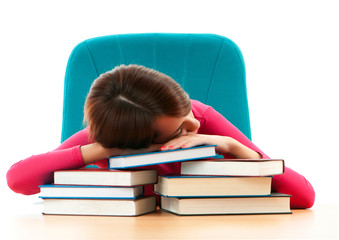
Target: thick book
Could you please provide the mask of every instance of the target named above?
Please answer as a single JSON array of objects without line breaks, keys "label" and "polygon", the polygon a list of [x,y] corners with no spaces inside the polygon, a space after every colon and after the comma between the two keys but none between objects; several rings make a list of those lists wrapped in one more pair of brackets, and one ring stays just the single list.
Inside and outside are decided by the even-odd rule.
[{"label": "thick book", "polygon": [[254,160],[244,159],[217,159],[219,160],[195,161],[185,162],[181,164],[181,174],[186,175],[209,175],[242,176],[270,176],[282,174],[284,171],[284,159],[258,159]]},{"label": "thick book", "polygon": [[271,187],[272,177],[227,177],[205,176],[159,176],[158,183],[154,185],[154,192],[160,195],[170,197],[190,197],[233,196],[267,196],[271,194]]},{"label": "thick book", "polygon": [[116,170],[108,169],[86,168],[82,169],[70,170],[60,170],[54,172],[54,184],[69,185],[89,185],[112,186],[136,186],[140,185],[153,184],[157,182],[157,170]]},{"label": "thick book", "polygon": [[63,199],[72,198],[85,198],[106,199],[135,199],[141,196],[144,192],[143,186],[127,187],[98,186],[82,185],[64,185],[47,184],[39,186],[40,190],[39,198],[59,198]]},{"label": "thick book", "polygon": [[172,150],[160,151],[138,154],[118,156],[113,156],[108,159],[108,167],[110,168],[117,169],[132,168],[136,167],[153,165],[166,163],[177,162],[214,157],[216,157],[215,145],[205,145],[203,146],[198,146],[190,148],[176,149]]},{"label": "thick book", "polygon": [[180,215],[213,215],[256,214],[280,214],[291,213],[290,206],[290,195],[288,195],[277,193],[272,193],[272,195],[264,197],[230,197],[208,198],[173,198],[161,197],[161,209]]},{"label": "thick book", "polygon": [[44,207],[43,214],[71,215],[84,215],[107,216],[136,216],[141,215],[152,212],[156,210],[156,196],[150,196],[131,200],[127,199],[116,199],[112,200],[106,199],[43,199],[44,203]]}]

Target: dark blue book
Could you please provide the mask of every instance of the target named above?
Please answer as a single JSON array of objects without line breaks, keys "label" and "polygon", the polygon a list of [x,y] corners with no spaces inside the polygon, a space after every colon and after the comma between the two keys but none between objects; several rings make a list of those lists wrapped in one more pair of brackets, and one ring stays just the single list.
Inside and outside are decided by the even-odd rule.
[{"label": "dark blue book", "polygon": [[215,145],[205,145],[203,146],[199,146],[190,148],[176,149],[172,150],[160,151],[145,153],[129,155],[119,156],[115,156],[108,158],[108,168],[118,169],[131,168],[145,166],[161,164],[175,162],[190,161],[188,160],[203,159],[208,158],[217,157],[215,149]]}]

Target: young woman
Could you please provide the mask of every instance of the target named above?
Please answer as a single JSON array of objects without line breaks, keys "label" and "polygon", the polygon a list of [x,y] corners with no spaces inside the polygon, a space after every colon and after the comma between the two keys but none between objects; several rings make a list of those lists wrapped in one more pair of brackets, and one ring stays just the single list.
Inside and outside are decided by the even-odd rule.
[{"label": "young woman", "polygon": [[[56,149],[50,152],[32,156],[16,163],[10,168],[7,174],[7,181],[10,188],[17,193],[27,194],[35,194],[39,192],[39,185],[53,182],[53,172],[62,169],[75,169],[92,164],[102,167],[107,167],[106,158],[113,155],[119,155],[169,149],[186,148],[203,144],[210,144],[217,145],[216,150],[226,158],[241,158],[248,159],[269,158],[231,123],[211,107],[194,100],[190,100],[185,91],[170,77],[157,71],[136,65],[122,65],[99,76],[93,83],[86,100],[84,110],[84,119],[87,123],[88,127],[76,133],[64,142]],[[273,177],[272,186],[272,191],[291,194],[291,208],[308,208],[313,206],[315,194],[311,184],[301,175],[286,167],[284,174]],[[171,163],[152,166],[161,174],[180,173],[180,163]],[[145,193],[152,194],[152,188],[146,188]]]}]

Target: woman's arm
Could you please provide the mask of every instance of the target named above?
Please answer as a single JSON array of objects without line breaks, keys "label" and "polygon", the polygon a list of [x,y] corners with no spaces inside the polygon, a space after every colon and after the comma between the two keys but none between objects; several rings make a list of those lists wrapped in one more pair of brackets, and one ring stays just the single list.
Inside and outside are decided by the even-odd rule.
[{"label": "woman's arm", "polygon": [[92,164],[103,159],[105,159],[111,156],[118,155],[122,155],[137,154],[155,151],[159,149],[160,145],[161,144],[153,144],[148,147],[149,148],[131,149],[107,148],[105,148],[100,144],[96,142],[94,143],[89,144],[82,146],[81,147],[81,154],[85,165]]},{"label": "woman's arm", "polygon": [[291,208],[310,208],[313,206],[315,199],[315,192],[312,186],[308,180],[303,176],[297,172],[287,167],[285,167],[284,173],[280,175],[273,176],[272,181],[272,191],[275,192],[283,193],[291,195]]},{"label": "woman's arm", "polygon": [[194,102],[195,106],[198,106],[199,110],[193,111],[195,117],[200,123],[200,127],[198,131],[199,134],[190,134],[171,140],[162,147],[161,150],[172,149],[183,147],[190,147],[203,144],[217,145],[216,150],[226,158],[240,158],[249,159],[270,158],[265,154],[256,146],[237,128],[219,113],[212,108],[201,103]]},{"label": "woman's arm", "polygon": [[[283,193],[292,195],[291,200],[291,208],[309,208],[313,206],[315,199],[315,192],[312,186],[308,180],[303,176],[297,172],[285,166],[284,174],[273,176],[272,183],[272,191],[275,192]],[[254,151],[261,154],[263,158],[270,158],[257,147],[244,135],[232,125],[222,116],[212,109],[209,109],[206,113],[209,117],[205,117],[206,121],[202,126],[204,128],[203,131],[206,131],[212,134],[226,135],[236,140],[243,145],[248,147]],[[220,124],[225,124],[227,127],[223,129]],[[213,125],[213,118],[215,118],[217,124]]]},{"label": "woman's arm", "polygon": [[[204,133],[184,137],[181,139],[175,139],[167,145],[179,144],[175,146],[177,147],[182,144],[186,147],[199,144],[217,144],[222,147],[217,149],[227,158],[232,156],[251,159],[252,158],[257,158],[256,154],[261,155],[261,158],[268,159],[270,158],[264,153],[233,125],[220,114],[216,112],[213,108],[210,108],[205,111],[203,116],[198,116],[201,123],[199,133]],[[272,183],[272,191],[275,192],[283,193],[292,195],[291,200],[291,208],[309,208],[313,206],[315,199],[315,192],[311,184],[305,177],[289,168],[285,167],[285,172],[280,175],[273,176]],[[184,140],[192,140],[194,143],[180,142]],[[212,134],[209,140],[203,134]],[[221,141],[214,141],[219,139]]]},{"label": "woman's arm", "polygon": [[239,158],[260,158],[269,159],[269,157],[250,140],[236,127],[223,116],[218,112],[211,107],[210,107],[203,113],[203,123],[199,129],[199,133],[211,135],[224,136],[230,139],[227,143],[231,144],[230,152],[224,152],[226,151],[220,152],[226,155],[230,154],[232,156]]},{"label": "woman's arm", "polygon": [[197,134],[188,134],[179,137],[170,141],[163,146],[161,150],[173,149],[182,148],[188,148],[199,145],[216,145],[216,151],[220,154],[231,156],[232,158],[247,159],[261,159],[261,154],[260,154],[249,147],[240,143],[240,142],[233,138],[226,136],[215,135]]},{"label": "woman's arm", "polygon": [[15,192],[27,195],[38,193],[40,190],[39,185],[45,184],[53,182],[53,172],[57,170],[70,169],[74,169],[82,167],[86,165],[83,160],[81,154],[80,145],[85,145],[89,143],[87,129],[85,129],[75,134],[64,142],[56,149],[50,152],[31,156],[12,165],[7,174],[7,182],[9,187]]},{"label": "woman's arm", "polygon": [[15,192],[27,195],[39,193],[40,191],[39,186],[53,182],[53,172],[57,170],[75,169],[83,167],[87,165],[96,163],[100,161],[101,165],[106,165],[106,158],[113,155],[117,155],[137,153],[153,151],[158,149],[159,145],[153,145],[146,149],[141,149],[135,150],[131,149],[105,148],[100,144],[90,142],[88,135],[88,130],[87,128],[76,133],[65,141],[56,149],[50,152],[31,156],[12,165],[7,174],[7,182],[9,187]]}]

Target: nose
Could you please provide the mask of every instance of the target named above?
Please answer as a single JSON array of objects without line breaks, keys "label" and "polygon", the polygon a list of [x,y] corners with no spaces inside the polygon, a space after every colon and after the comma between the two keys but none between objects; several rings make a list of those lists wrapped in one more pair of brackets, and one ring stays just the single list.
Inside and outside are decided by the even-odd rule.
[{"label": "nose", "polygon": [[189,134],[190,133],[196,133],[200,126],[200,122],[196,119],[192,117],[187,117],[184,122],[182,128],[182,134],[185,135]]}]

